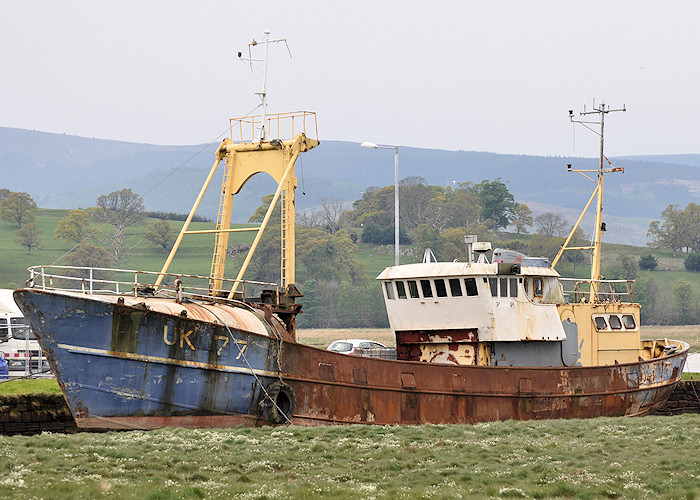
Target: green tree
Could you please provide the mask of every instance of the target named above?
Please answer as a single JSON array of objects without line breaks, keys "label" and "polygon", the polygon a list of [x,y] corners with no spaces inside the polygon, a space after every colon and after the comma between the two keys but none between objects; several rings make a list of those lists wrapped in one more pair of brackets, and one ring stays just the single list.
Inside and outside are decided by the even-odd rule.
[{"label": "green tree", "polygon": [[171,227],[170,222],[166,220],[157,220],[148,224],[146,233],[143,236],[150,241],[152,247],[159,247],[164,252],[170,251],[179,233],[175,229]]},{"label": "green tree", "polygon": [[690,253],[684,260],[684,267],[689,271],[696,272],[700,271],[700,254],[696,253]]},{"label": "green tree", "polygon": [[2,188],[1,190],[0,188],[0,202],[5,199],[13,192],[6,188]]},{"label": "green tree", "polygon": [[693,203],[689,203],[685,209],[680,210],[678,204],[669,205],[662,213],[662,219],[653,221],[650,225],[647,235],[653,239],[650,245],[659,248],[667,248],[671,250],[675,253],[679,253],[685,251],[700,251],[700,205]]},{"label": "green tree", "polygon": [[637,262],[633,257],[628,254],[623,254],[618,257],[616,261],[605,270],[605,277],[608,279],[635,280],[638,274]]},{"label": "green tree", "polygon": [[33,223],[25,223],[21,229],[16,232],[17,237],[15,241],[18,245],[27,249],[27,254],[31,254],[31,250],[41,248],[42,244],[38,236],[42,231],[37,228],[36,224],[32,222]]},{"label": "green tree", "polygon": [[35,202],[29,194],[25,192],[12,192],[0,202],[0,218],[7,221],[17,224],[17,227],[21,229],[23,224],[33,222],[38,208]]},{"label": "green tree", "polygon": [[694,299],[695,293],[691,282],[682,278],[678,278],[674,284],[672,289],[674,302],[675,307],[678,313],[678,319],[681,324],[691,324],[694,320]]},{"label": "green tree", "polygon": [[60,220],[52,238],[57,239],[61,238],[70,244],[79,244],[87,239],[95,238],[102,232],[96,228],[91,228],[91,218],[87,211],[79,209],[69,211],[66,217]]},{"label": "green tree", "polygon": [[534,222],[531,209],[524,203],[519,203],[516,207],[514,211],[514,218],[511,223],[515,226],[518,235],[522,233],[528,233],[527,227],[532,226]]},{"label": "green tree", "polygon": [[131,189],[126,188],[119,191],[115,191],[98,197],[94,216],[97,220],[114,226],[114,231],[106,240],[112,254],[115,265],[118,269],[124,259],[139,243],[130,245],[126,243],[125,232],[126,228],[138,224],[145,216],[145,209],[142,197],[132,192]]},{"label": "green tree", "polygon": [[639,268],[643,270],[655,270],[658,265],[658,259],[654,255],[649,253],[644,255],[640,257],[639,262]]},{"label": "green tree", "polygon": [[[105,248],[86,241],[83,241],[67,254],[65,258],[66,265],[76,267],[101,268],[109,268],[111,261],[110,253]],[[99,270],[93,270],[92,273],[87,269],[70,269],[66,271],[66,275],[83,279],[108,280],[113,279],[113,273],[109,271]],[[71,281],[64,286],[72,288],[79,288],[80,284],[76,281]]]},{"label": "green tree", "polygon": [[414,229],[415,241],[421,251],[430,248],[438,260],[441,260],[444,249],[444,240],[439,230],[431,227],[427,224],[421,224]]},{"label": "green tree", "polygon": [[484,221],[489,221],[489,225],[493,231],[507,227],[515,217],[515,209],[517,205],[514,198],[500,178],[490,181],[485,180],[480,183],[473,186],[474,192],[478,194],[481,202],[482,212],[482,217]]}]

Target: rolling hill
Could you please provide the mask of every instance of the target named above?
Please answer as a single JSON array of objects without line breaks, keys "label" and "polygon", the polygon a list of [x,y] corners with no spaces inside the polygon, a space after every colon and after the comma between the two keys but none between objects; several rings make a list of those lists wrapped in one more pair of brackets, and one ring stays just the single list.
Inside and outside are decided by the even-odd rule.
[{"label": "rolling hill", "polygon": [[[0,187],[29,192],[42,208],[83,208],[93,205],[99,195],[127,187],[142,195],[148,210],[184,213],[188,212],[213,161],[216,144],[171,146],[130,143],[0,127]],[[566,164],[571,163],[576,168],[597,168],[597,159],[586,158],[525,156],[468,151],[450,151],[400,147],[400,178],[418,176],[426,179],[428,183],[446,186],[455,183],[501,178],[518,201],[527,203],[537,213],[553,209],[574,222],[591,194],[594,185],[578,175],[566,172]],[[625,167],[625,175],[613,174],[606,178],[605,209],[608,231],[606,241],[643,245],[649,222],[671,203],[683,205],[700,199],[700,155],[633,156],[611,159],[615,165]],[[338,141],[322,141],[321,146],[304,155],[297,168],[297,208],[302,210],[318,206],[323,198],[355,201],[367,187],[393,184],[393,160],[391,151],[372,151],[360,148],[358,144]],[[245,222],[259,204],[261,197],[275,190],[274,181],[259,175],[251,179],[235,202],[235,222]],[[216,217],[219,193],[215,186],[205,197],[198,214],[212,219]],[[213,185],[220,185],[220,173]]]}]

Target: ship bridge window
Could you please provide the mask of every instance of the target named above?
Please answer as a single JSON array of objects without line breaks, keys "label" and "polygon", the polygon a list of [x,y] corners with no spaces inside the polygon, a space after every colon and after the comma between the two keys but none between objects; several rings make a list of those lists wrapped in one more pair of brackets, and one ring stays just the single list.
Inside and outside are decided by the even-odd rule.
[{"label": "ship bridge window", "polygon": [[497,278],[488,278],[490,291],[491,291],[491,295],[496,298],[498,294],[497,285],[498,281]]},{"label": "ship bridge window", "polygon": [[503,297],[507,297],[508,295],[508,278],[501,278],[499,279],[500,283],[500,296]]},{"label": "ship bridge window", "polygon": [[534,278],[533,282],[534,288],[534,295],[539,297],[543,296],[543,279],[540,277],[536,277],[538,278]]},{"label": "ship bridge window", "polygon": [[407,297],[405,286],[403,281],[397,281],[396,284],[397,292],[399,300],[400,299],[406,299]]},{"label": "ship bridge window", "polygon": [[464,280],[465,284],[466,292],[468,296],[477,296],[478,294],[478,289],[476,283],[476,279],[474,278],[465,278]]},{"label": "ship bridge window", "polygon": [[510,290],[509,288],[510,296],[511,297],[517,297],[518,288],[517,283],[517,278],[510,278],[509,280]]},{"label": "ship bridge window", "polygon": [[449,279],[450,290],[452,297],[461,297],[462,295],[462,291],[459,279],[455,278],[451,278],[453,279]]},{"label": "ship bridge window", "polygon": [[632,330],[636,329],[636,322],[634,316],[629,314],[627,314],[622,316],[622,321],[626,330]]},{"label": "ship bridge window", "polygon": [[386,294],[387,292],[387,298],[390,300],[395,300],[394,291],[392,282],[385,282]]},{"label": "ship bridge window", "polygon": [[445,284],[445,281],[442,279],[436,279],[434,282],[435,285],[435,289],[437,297],[447,297],[447,292]]},{"label": "ship bridge window", "polygon": [[411,298],[419,298],[418,289],[416,281],[412,280],[408,280],[410,281],[407,281],[410,295]]},{"label": "ship bridge window", "polygon": [[622,324],[618,315],[610,315],[608,319],[610,326],[613,330],[621,330],[622,328]]},{"label": "ship bridge window", "polygon": [[601,316],[595,316],[594,319],[595,325],[597,330],[607,330],[608,326],[605,318]]},{"label": "ship bridge window", "polygon": [[424,298],[432,298],[433,296],[430,280],[420,280],[421,287],[422,293]]}]

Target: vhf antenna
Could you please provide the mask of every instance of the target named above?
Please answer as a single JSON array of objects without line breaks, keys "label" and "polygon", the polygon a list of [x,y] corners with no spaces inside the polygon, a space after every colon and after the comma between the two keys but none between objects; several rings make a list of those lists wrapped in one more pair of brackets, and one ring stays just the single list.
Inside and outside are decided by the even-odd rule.
[{"label": "vhf antenna", "polygon": [[[270,40],[270,30],[266,29],[264,33],[264,38],[260,43],[255,40],[248,44],[249,54],[249,58],[243,58],[241,52],[238,52],[238,57],[241,61],[250,63],[251,71],[254,67],[259,70],[259,66],[252,64],[256,62],[263,62],[263,84],[262,91],[254,93],[260,96],[262,105],[262,119],[260,133],[260,140],[261,142],[267,139],[266,124],[266,114],[267,102],[266,98],[267,94],[266,91],[267,77],[268,61],[269,43],[284,42],[287,47],[290,57],[293,57],[285,38]],[[258,59],[252,58],[251,48],[260,44],[264,44],[265,48],[264,59]]]},{"label": "vhf antenna", "polygon": [[[598,121],[589,121],[585,119],[576,119],[573,110],[569,110],[570,122],[580,124],[600,137],[600,155],[598,169],[587,170],[581,169],[573,169],[571,164],[567,165],[567,170],[577,172],[597,184],[596,188],[588,203],[554,261],[553,266],[557,263],[563,251],[567,249],[593,249],[591,272],[591,291],[592,299],[598,290],[598,281],[600,277],[601,243],[602,235],[606,230],[606,224],[602,221],[603,197],[603,181],[604,173],[617,172],[624,172],[624,167],[615,167],[604,154],[604,125],[605,115],[611,112],[626,111],[626,105],[618,109],[612,109],[603,102],[597,107],[594,99],[592,111],[587,111],[584,104],[584,111],[578,114],[583,117],[595,114],[599,115]],[[596,219],[592,243],[591,247],[567,247],[569,242],[591,203],[597,194]],[[597,172],[597,178],[595,181],[584,172]],[[597,131],[589,125],[600,125],[600,132]],[[611,168],[603,168],[604,160],[609,164]]]}]

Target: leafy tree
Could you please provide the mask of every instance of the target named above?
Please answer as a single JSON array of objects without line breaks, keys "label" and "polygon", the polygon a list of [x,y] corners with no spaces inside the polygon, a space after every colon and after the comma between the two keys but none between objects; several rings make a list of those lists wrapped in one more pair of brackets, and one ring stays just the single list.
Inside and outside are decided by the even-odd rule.
[{"label": "leafy tree", "polygon": [[546,257],[553,260],[559,251],[565,239],[561,237],[549,237],[538,234],[533,234],[528,245],[528,255],[535,257]]},{"label": "leafy tree", "polygon": [[29,194],[25,192],[12,192],[0,202],[0,218],[7,221],[17,224],[17,227],[21,229],[23,224],[33,222],[38,208],[35,202]]},{"label": "leafy tree", "polygon": [[627,254],[623,254],[618,257],[618,260],[606,269],[605,277],[609,279],[623,279],[632,280],[636,279],[638,272],[637,263],[633,257]]},{"label": "leafy tree", "polygon": [[102,233],[100,230],[91,228],[91,218],[87,211],[79,209],[69,211],[66,217],[60,220],[52,238],[57,239],[61,238],[70,244],[79,244],[87,239],[95,237]]},{"label": "leafy tree", "polygon": [[421,251],[430,248],[438,260],[440,260],[442,256],[444,248],[444,240],[439,230],[431,227],[427,224],[422,224],[414,229],[415,240]]},{"label": "leafy tree", "polygon": [[[96,268],[106,268],[110,267],[111,259],[110,254],[105,248],[86,241],[84,241],[79,244],[70,252],[65,256],[65,261],[68,266]],[[65,271],[67,275],[85,279],[89,279],[91,275],[89,270],[74,269]],[[105,280],[113,279],[112,273],[108,271],[92,271],[92,279]],[[75,281],[73,281],[67,286],[75,288]]]},{"label": "leafy tree", "polygon": [[662,221],[654,220],[650,225],[647,235],[653,239],[651,245],[657,248],[669,248],[675,253],[686,251],[700,251],[700,205],[693,203],[689,203],[687,207],[681,210],[677,204],[668,206],[662,213]]},{"label": "leafy tree", "polygon": [[42,231],[38,229],[35,223],[31,222],[32,223],[25,223],[23,227],[16,232],[17,237],[15,241],[18,245],[27,249],[27,254],[31,254],[32,249],[38,249],[42,247],[42,244],[38,236]]},{"label": "leafy tree", "polygon": [[695,293],[691,282],[682,278],[678,278],[674,284],[672,290],[673,294],[674,304],[679,316],[679,320],[681,324],[689,324],[693,322],[694,302]]},{"label": "leafy tree", "polygon": [[649,253],[644,255],[640,257],[639,262],[639,268],[643,270],[655,270],[658,265],[658,259],[654,255]]},{"label": "leafy tree", "polygon": [[147,230],[143,237],[151,241],[152,247],[160,247],[163,252],[169,251],[172,247],[179,233],[169,224],[171,223],[166,220],[157,220],[148,224]]},{"label": "leafy tree", "polygon": [[546,237],[564,236],[567,225],[567,222],[565,218],[558,214],[553,212],[546,212],[537,216],[534,221],[538,233]]},{"label": "leafy tree", "polygon": [[444,242],[442,254],[441,256],[443,261],[450,261],[457,260],[462,262],[466,261],[466,245],[464,241],[464,237],[467,233],[466,230],[459,228],[449,228],[442,232],[442,238]]},{"label": "leafy tree", "polygon": [[690,253],[684,260],[684,264],[685,268],[689,271],[696,272],[700,271],[700,254],[696,253]]},{"label": "leafy tree", "polygon": [[473,190],[480,198],[482,210],[482,217],[484,221],[489,221],[491,227],[495,232],[499,228],[506,228],[515,217],[515,209],[517,205],[514,198],[500,178],[490,181],[485,180],[480,183],[473,186]]},{"label": "leafy tree", "polygon": [[527,227],[532,226],[534,222],[531,210],[526,204],[522,203],[517,205],[514,211],[514,218],[511,223],[515,226],[518,235],[522,233],[528,233]]},{"label": "leafy tree", "polygon": [[0,202],[5,199],[13,192],[6,188],[2,188],[1,190],[0,188]]},{"label": "leafy tree", "polygon": [[125,229],[139,223],[145,216],[145,210],[143,200],[138,194],[133,193],[130,189],[126,188],[119,191],[115,191],[98,197],[94,216],[98,221],[107,223],[114,226],[114,231],[107,239],[108,245],[112,252],[114,263],[118,269],[123,260],[139,243],[128,246],[125,240]]}]

